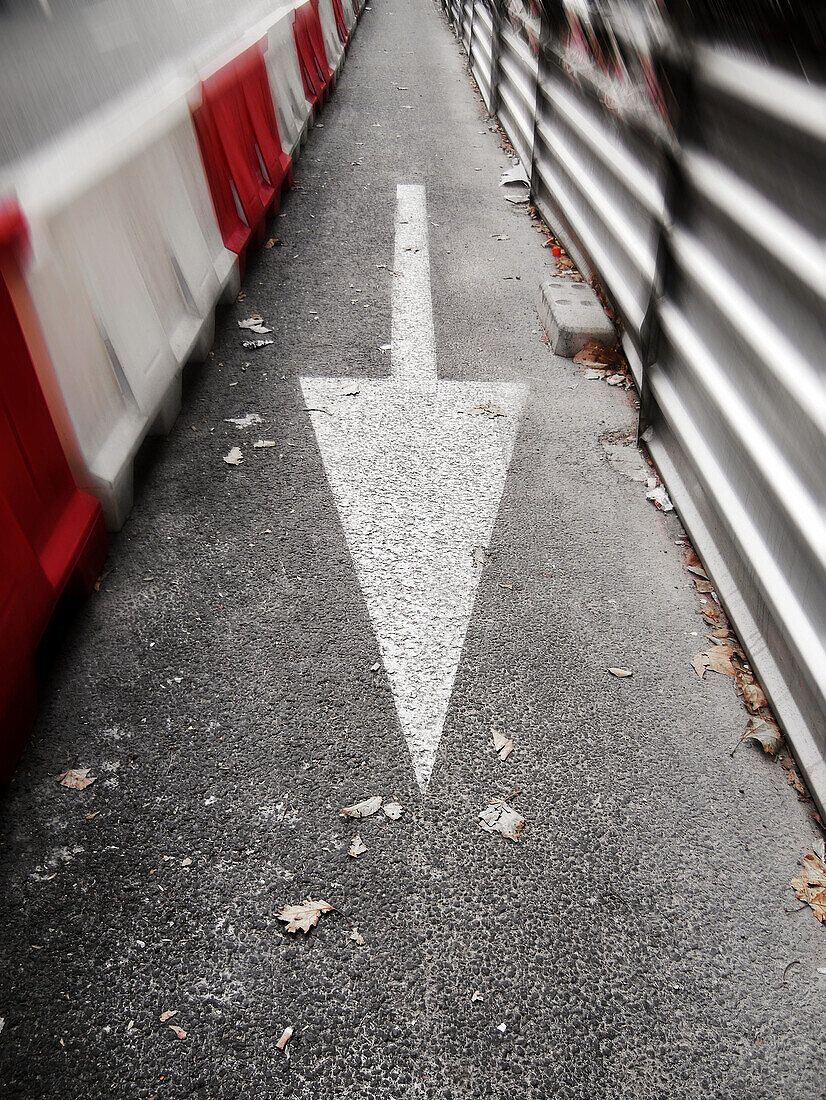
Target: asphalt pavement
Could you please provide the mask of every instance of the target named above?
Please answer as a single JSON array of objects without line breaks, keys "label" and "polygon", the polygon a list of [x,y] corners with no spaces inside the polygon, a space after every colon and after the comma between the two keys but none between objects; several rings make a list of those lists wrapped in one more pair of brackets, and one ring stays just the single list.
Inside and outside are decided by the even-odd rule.
[{"label": "asphalt pavement", "polygon": [[[826,1095],[822,1029],[826,999],[826,933],[789,888],[815,827],[776,763],[739,741],[748,717],[727,676],[695,674],[690,658],[707,644],[676,515],[656,511],[641,485],[609,465],[601,439],[634,432],[634,392],[586,377],[583,367],[550,354],[534,310],[538,287],[555,263],[525,209],[507,203],[497,181],[509,163],[438,6],[430,0],[370,0],[337,89],[310,138],[268,247],[251,263],[241,300],[221,317],[210,362],[187,373],[184,407],[170,438],[149,442],[139,460],[134,511],[113,546],[100,590],[70,619],[44,667],[36,733],[1,804],[0,1078],[4,1097],[355,1100],[702,1098],[811,1100]],[[525,819],[517,842],[483,828],[478,814],[499,800]],[[278,910],[311,899],[331,904],[308,934],[287,932]],[[402,817],[345,818],[339,810],[374,795],[401,805]],[[275,344],[247,351],[237,321],[258,312]],[[86,790],[68,790],[57,777],[74,766],[97,778]],[[505,760],[489,747],[494,730],[515,743]],[[357,833],[367,851],[347,855]]]}]

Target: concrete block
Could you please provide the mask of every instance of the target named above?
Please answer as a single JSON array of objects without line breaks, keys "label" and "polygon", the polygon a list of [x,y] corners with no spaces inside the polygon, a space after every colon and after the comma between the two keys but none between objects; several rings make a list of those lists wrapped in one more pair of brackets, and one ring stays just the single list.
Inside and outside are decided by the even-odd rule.
[{"label": "concrete block", "polygon": [[605,313],[594,290],[585,283],[579,283],[563,277],[552,277],[542,283],[538,306],[540,318],[548,335],[551,349],[555,354],[565,357],[573,357],[592,339],[611,347],[616,341],[616,332],[613,325]]}]

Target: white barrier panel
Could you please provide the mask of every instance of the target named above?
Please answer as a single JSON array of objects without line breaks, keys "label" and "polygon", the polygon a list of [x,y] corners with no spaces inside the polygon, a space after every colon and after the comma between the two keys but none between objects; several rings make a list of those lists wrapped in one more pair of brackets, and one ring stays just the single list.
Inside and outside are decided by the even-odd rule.
[{"label": "white barrier panel", "polygon": [[343,65],[344,57],[344,46],[339,38],[334,11],[332,5],[332,0],[320,0],[318,10],[328,62],[337,78]]},{"label": "white barrier panel", "polygon": [[342,7],[348,32],[352,36],[358,21],[358,14],[352,0],[342,0]]},{"label": "white barrier panel", "polygon": [[52,363],[41,366],[41,382],[77,481],[101,499],[109,528],[121,526],[132,504],[132,459],[147,431],[168,432],[180,407],[180,370],[189,359],[204,359],[212,342],[214,306],[221,295],[234,296],[238,282],[236,257],[223,247],[206,183],[182,81],[150,96],[145,89],[87,125],[55,151],[39,156],[18,179],[18,199],[32,229],[33,256],[26,278]]},{"label": "white barrier panel", "polygon": [[265,29],[267,44],[265,54],[265,61],[272,91],[283,148],[295,159],[307,135],[312,119],[312,107],[305,95],[292,29],[292,7]]}]

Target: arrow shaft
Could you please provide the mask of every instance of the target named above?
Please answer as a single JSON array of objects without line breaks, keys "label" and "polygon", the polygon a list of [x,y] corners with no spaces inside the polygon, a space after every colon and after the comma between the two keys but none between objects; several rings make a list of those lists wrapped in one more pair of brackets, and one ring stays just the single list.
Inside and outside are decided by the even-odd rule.
[{"label": "arrow shaft", "polygon": [[430,269],[425,186],[416,184],[398,184],[397,190],[394,267],[397,276],[393,281],[391,343],[391,377],[404,384],[436,382],[437,377]]}]

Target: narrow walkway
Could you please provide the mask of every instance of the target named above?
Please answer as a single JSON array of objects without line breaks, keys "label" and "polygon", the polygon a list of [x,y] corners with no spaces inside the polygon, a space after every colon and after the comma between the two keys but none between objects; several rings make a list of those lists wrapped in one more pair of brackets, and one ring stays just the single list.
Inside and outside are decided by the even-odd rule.
[{"label": "narrow walkway", "polygon": [[[176,430],[147,453],[133,514],[111,549],[111,571],[73,624],[45,679],[37,734],[1,807],[0,1075],[4,1098],[399,1100],[409,1098],[806,1098],[823,1096],[824,932],[788,887],[813,828],[777,769],[748,746],[730,755],[747,719],[728,679],[691,669],[705,630],[678,542],[682,529],[609,465],[599,438],[635,424],[632,394],[585,378],[582,368],[548,354],[534,310],[537,287],[553,261],[526,214],[504,201],[497,179],[507,163],[437,6],[429,0],[371,0],[337,91],[299,163],[298,182],[244,286],[245,296],[220,324],[213,359],[192,376]],[[479,812],[505,798],[526,820],[518,844],[480,828]],[[278,908],[310,898],[332,903],[310,935],[286,933]],[[402,804],[403,816],[347,820],[338,810],[375,794]],[[245,351],[237,321],[258,312],[273,329],[274,346]],[[55,778],[71,766],[89,767],[97,781],[82,792],[65,789]],[[505,761],[488,747],[494,729],[516,742]],[[285,1053],[275,1044],[286,1027],[295,1029]],[[357,833],[367,851],[347,856]],[[241,465],[223,461],[238,446]]]}]

